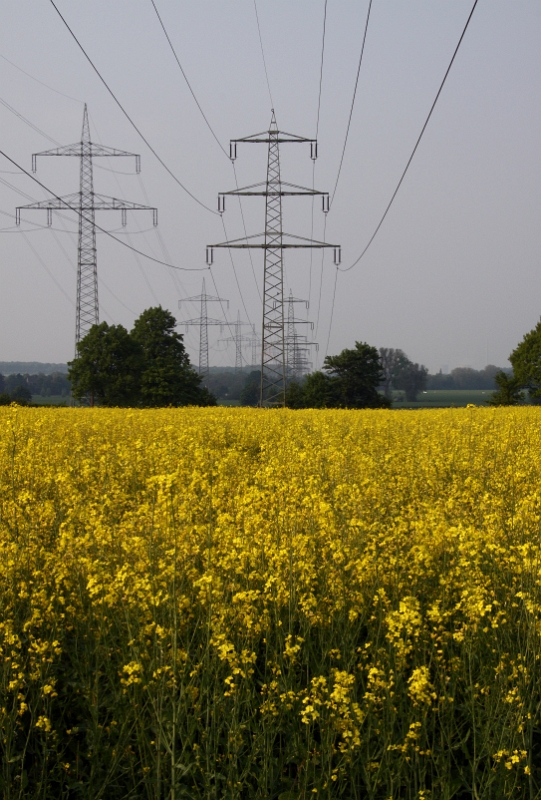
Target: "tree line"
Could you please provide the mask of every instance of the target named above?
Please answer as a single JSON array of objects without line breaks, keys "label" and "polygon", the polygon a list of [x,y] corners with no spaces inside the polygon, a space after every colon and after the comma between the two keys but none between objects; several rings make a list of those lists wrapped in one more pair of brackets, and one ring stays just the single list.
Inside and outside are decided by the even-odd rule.
[{"label": "tree line", "polygon": [[490,364],[481,370],[477,370],[467,367],[461,367],[453,369],[448,375],[441,372],[427,376],[427,389],[434,390],[487,390],[494,389],[495,385],[494,379],[497,374],[501,372],[512,372],[497,366]]},{"label": "tree line", "polygon": [[45,398],[54,396],[68,398],[70,394],[71,386],[66,374],[61,372],[55,372],[51,374],[40,373],[36,374],[18,373],[6,375],[0,374],[0,405],[6,405],[13,402],[24,404],[31,402],[33,396],[37,395]]},{"label": "tree line", "polygon": [[[191,364],[183,342],[183,336],[176,332],[176,320],[170,312],[159,306],[144,311],[134,323],[132,330],[105,322],[94,326],[78,344],[75,359],[68,364],[68,373],[0,376],[0,404],[12,402],[29,402],[33,396],[72,395],[76,400],[93,405],[122,407],[207,406],[217,405],[216,396],[240,401],[241,405],[258,405],[261,373],[256,370],[247,375],[224,372],[211,374],[207,387]],[[440,372],[431,376],[424,365],[412,362],[400,348],[378,348],[361,341],[335,355],[325,357],[322,369],[306,375],[301,381],[288,383],[284,403],[291,408],[389,408],[395,391],[402,391],[409,402],[414,402],[421,392],[431,389],[496,389],[490,404],[513,404],[524,402],[527,390],[531,401],[541,402],[541,322],[510,355],[513,373],[489,364],[484,370],[456,367],[448,376]]]}]

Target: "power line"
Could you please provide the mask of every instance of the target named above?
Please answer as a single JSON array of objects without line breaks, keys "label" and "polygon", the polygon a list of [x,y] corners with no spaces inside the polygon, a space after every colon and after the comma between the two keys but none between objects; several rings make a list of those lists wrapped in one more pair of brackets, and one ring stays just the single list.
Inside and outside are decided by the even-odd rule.
[{"label": "power line", "polygon": [[411,163],[414,157],[427,126],[444,86],[475,10],[478,0],[474,0],[474,2],[459,40],[429,112],[409,159],[392,196],[375,230],[364,249],[356,260],[347,269],[341,269],[337,265],[337,271],[335,277],[335,284],[331,309],[331,315],[327,345],[327,349],[330,340],[333,318],[338,272],[346,272],[352,269],[364,256],[380,229],[400,188]]},{"label": "power line", "polygon": [[355,83],[348,121],[345,138],[335,185],[331,198],[330,205],[333,203],[342,168],[352,117],[356,96],[362,62],[365,46],[368,27],[372,4],[372,0],[369,0],[369,2],[362,43]]},{"label": "power line", "polygon": [[31,122],[26,118],[19,112],[4,100],[0,97],[0,104],[6,108],[25,123],[27,125],[52,143],[58,146],[59,142],[54,139],[40,129]]},{"label": "power line", "polygon": [[[260,301],[262,300],[261,292],[260,291],[255,272],[251,250],[250,248],[248,251],[253,276],[256,288]],[[245,237],[246,241],[248,242],[248,237],[243,209],[240,194],[238,200]],[[235,162],[231,161],[232,165],[234,174],[236,187],[237,191],[240,191],[237,176]]]},{"label": "power line", "polygon": [[50,0],[51,4],[94,71],[124,115],[143,141],[159,162],[178,185],[196,202],[212,214],[218,213],[206,205],[200,200],[180,181],[155,150],[125,109],[101,74],[67,22],[55,4],[54,0]]},{"label": "power line", "polygon": [[[249,316],[244,299],[238,278],[232,254],[230,249],[228,250],[230,257],[231,263],[235,278],[241,300],[248,322],[251,324],[250,316]],[[225,239],[227,240],[228,237],[225,225],[225,222],[222,214],[221,218],[224,232]]]},{"label": "power line", "polygon": [[318,98],[318,106],[316,128],[316,134],[315,138],[317,139],[319,127],[320,116],[321,100],[322,86],[323,70],[324,58],[325,44],[326,28],[327,6],[327,0],[325,0],[324,7],[323,29],[322,40],[322,45],[320,69],[320,74]]},{"label": "power line", "polygon": [[415,155],[444,86],[453,64],[479,0],[475,0],[459,40],[429,112],[424,124],[403,172],[387,206],[374,232],[370,238],[367,244],[357,259],[348,267],[344,269],[339,269],[340,272],[346,272],[350,270],[358,264],[368,250],[379,231],[396,197]]},{"label": "power line", "polygon": [[[206,116],[201,105],[198,100],[179,59],[163,21],[156,6],[155,0],[150,0],[159,21],[164,34],[178,66],[197,106],[206,124],[220,148],[232,165],[237,189],[239,189],[234,161],[231,161],[227,152],[223,147]],[[232,255],[230,252],[230,258],[243,307],[249,320],[249,318],[234,264]],[[257,282],[251,252],[249,253],[252,271],[258,294],[261,300],[261,296]],[[243,210],[240,197],[239,198],[239,206],[245,235],[247,239],[247,234]],[[225,231],[225,224],[222,217],[222,223],[224,226],[224,232],[227,238]]]},{"label": "power line", "polygon": [[57,90],[47,84],[36,78],[18,66],[13,62],[4,56],[5,55],[0,54],[0,58],[1,58],[10,64],[16,69],[31,79],[53,92],[83,105],[83,101],[80,100]]},{"label": "power line", "polygon": [[[319,328],[320,313],[321,303],[322,289],[323,279],[323,275],[324,259],[325,251],[323,248],[321,256],[321,265],[320,278],[319,289],[318,306],[317,311],[315,332],[314,336],[318,336],[317,335]],[[325,243],[326,239],[326,232],[327,216],[325,216],[323,237],[322,239]]]},{"label": "power line", "polygon": [[[124,242],[105,229],[95,223],[96,229],[108,236],[125,247],[158,264],[182,271],[202,271],[208,268],[185,268],[170,264],[153,257]],[[27,176],[57,200],[62,202],[65,208],[75,212],[83,219],[85,218],[81,211],[76,207],[72,206],[55,193],[34,176],[26,170],[2,150],[0,150],[0,154]]]},{"label": "power line", "polygon": [[233,335],[233,330],[232,332],[231,324],[226,315],[222,300],[219,296],[220,296],[212,269],[212,268],[209,269],[214,288],[218,297],[219,297],[220,305],[225,322],[231,335]]},{"label": "power line", "polygon": [[256,0],[253,0],[259,37],[264,69],[269,96],[271,103],[272,108],[274,108],[274,104],[271,91],[267,68],[264,51],[261,32]]},{"label": "power line", "polygon": [[[317,142],[319,127],[321,102],[322,86],[323,70],[325,45],[327,7],[327,0],[325,0],[324,5],[322,44],[321,53],[320,72],[318,98],[318,104],[316,124],[316,133],[315,138]],[[313,250],[310,250],[310,257],[309,278],[308,301],[310,303],[311,297],[313,258]],[[313,238],[314,232],[314,209],[315,197],[312,198],[311,219],[311,238]],[[315,176],[316,162],[314,159],[312,170],[312,189],[315,189]]]},{"label": "power line", "polygon": [[32,197],[15,186],[8,181],[0,177],[0,183],[13,191],[18,194],[32,202],[34,202],[34,198]]},{"label": "power line", "polygon": [[325,352],[325,358],[328,354],[328,350],[330,341],[332,327],[334,310],[337,285],[338,269],[337,267],[335,274],[335,277],[333,294],[331,308],[331,314],[328,333],[327,342]]},{"label": "power line", "polygon": [[75,305],[72,298],[69,296],[61,285],[56,279],[47,266],[37,251],[31,243],[27,238],[25,232],[21,232],[23,237],[28,246],[31,250],[38,261],[58,288],[66,298],[73,307]]},{"label": "power line", "polygon": [[206,124],[221,150],[228,158],[228,155],[209,122],[200,104],[181,64],[171,40],[160,15],[156,5],[155,0],[150,0],[168,43],[179,68],[183,76],[195,102]]}]

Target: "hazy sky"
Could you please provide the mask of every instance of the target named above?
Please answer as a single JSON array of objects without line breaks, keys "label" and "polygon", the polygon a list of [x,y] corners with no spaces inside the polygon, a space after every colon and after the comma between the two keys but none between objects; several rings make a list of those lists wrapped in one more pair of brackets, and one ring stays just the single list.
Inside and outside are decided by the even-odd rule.
[{"label": "hazy sky", "polygon": [[[338,275],[333,321],[329,336],[335,271],[330,254],[285,251],[286,291],[310,300],[309,318],[316,324],[312,337],[320,343],[318,359],[361,340],[376,346],[398,347],[436,372],[440,367],[502,365],[523,334],[535,325],[541,313],[540,231],[541,5],[537,0],[480,0],[434,115],[394,205],[367,255],[352,271]],[[145,212],[128,215],[128,228],[121,230],[119,212],[99,213],[97,222],[142,251],[202,272],[176,272],[136,256],[104,235],[97,236],[101,319],[130,326],[143,309],[161,303],[180,319],[197,316],[198,307],[177,300],[200,293],[203,277],[211,294],[217,292],[205,264],[205,245],[225,240],[221,218],[198,205],[173,181],[120,111],[76,45],[49,0],[3,0],[0,34],[1,99],[43,133],[39,133],[0,104],[0,148],[29,170],[32,153],[79,140],[84,102],[88,103],[93,141],[142,154],[141,177],[124,158],[96,160],[95,191],[159,207],[159,229]],[[326,227],[326,241],[342,244],[343,267],[357,258],[378,222],[415,143],[472,6],[472,0],[374,0],[343,170]],[[210,133],[174,59],[149,0],[58,0],[57,6],[129,114],[171,170],[201,202],[215,210],[217,193],[235,187],[233,168]],[[78,219],[72,213],[54,214],[53,229],[46,229],[46,212],[24,211],[20,232],[14,230],[14,207],[48,196],[0,156],[0,360],[65,361],[73,357]],[[196,97],[221,144],[268,128],[271,111],[253,0],[155,0]],[[272,98],[280,129],[311,138],[316,132],[325,0],[256,0]],[[345,135],[368,4],[367,0],[328,0],[315,185],[322,190],[333,191]],[[243,252],[216,251],[212,272],[219,294],[230,301],[230,318],[238,314],[261,328],[262,251]],[[37,177],[59,195],[78,191],[77,159],[39,159]],[[266,179],[266,145],[239,146],[236,170],[240,186]],[[310,187],[313,176],[308,146],[282,147],[282,179]],[[307,198],[284,199],[284,231],[310,237],[313,203]],[[248,234],[264,230],[264,199],[242,201]],[[234,348],[218,342],[229,331],[211,330],[211,365],[234,363]],[[228,239],[244,235],[239,203],[230,198],[224,220]],[[315,203],[313,236],[323,238],[324,215]],[[194,328],[185,336],[191,355],[197,364],[198,331]],[[208,313],[221,318],[222,308],[215,303]]]}]

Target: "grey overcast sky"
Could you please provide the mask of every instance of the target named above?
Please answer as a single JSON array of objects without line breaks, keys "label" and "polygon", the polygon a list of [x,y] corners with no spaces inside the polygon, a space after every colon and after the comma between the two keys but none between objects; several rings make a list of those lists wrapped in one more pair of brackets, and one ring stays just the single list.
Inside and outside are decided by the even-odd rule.
[{"label": "grey overcast sky", "polygon": [[[540,142],[541,50],[541,4],[536,0],[480,0],[432,119],[390,213],[364,259],[350,271],[338,275],[333,320],[330,328],[335,269],[328,254],[285,251],[286,292],[309,300],[319,360],[359,340],[378,346],[398,347],[431,369],[507,364],[507,356],[541,314]],[[205,264],[205,245],[225,239],[222,220],[197,204],[173,181],[125,118],[83,56],[49,0],[3,0],[0,34],[0,148],[29,170],[32,153],[80,140],[84,101],[88,104],[93,141],[142,154],[141,177],[125,159],[96,159],[95,191],[159,207],[158,230],[146,212],[128,214],[128,227],[122,231],[118,212],[99,213],[98,223],[146,253],[202,272],[176,272],[137,256],[104,235],[98,235],[98,264],[101,319],[130,326],[143,309],[160,303],[180,319],[197,316],[197,306],[177,300],[200,293],[203,277],[209,292],[229,299],[230,313],[261,327],[262,253],[215,251],[214,284]],[[341,243],[344,267],[360,254],[378,222],[412,150],[474,1],[470,0],[373,0],[365,51],[342,173],[326,227],[326,241]],[[129,114],[171,170],[201,202],[215,210],[217,192],[235,188],[234,170],[207,127],[168,46],[150,0],[56,0],[59,9]],[[0,156],[0,360],[64,361],[73,357],[78,219],[72,213],[54,214],[52,230],[46,228],[46,212],[26,211],[18,232],[12,216],[16,206],[45,198],[47,194]],[[199,103],[222,144],[268,128],[271,111],[253,0],[155,0]],[[280,129],[309,137],[316,133],[325,0],[256,0],[273,105]],[[346,129],[369,0],[328,0],[315,185],[322,190],[333,191]],[[37,177],[58,195],[78,191],[77,159],[39,159]],[[314,179],[308,146],[282,147],[282,180],[309,186]],[[236,169],[239,186],[265,180],[266,146],[239,146]],[[303,236],[312,235],[312,201],[306,198],[284,199],[284,230]],[[251,197],[242,202],[248,234],[264,229],[264,199]],[[211,365],[233,364],[234,348],[218,341],[230,333],[211,329]],[[228,239],[244,235],[238,202],[230,200],[223,219]],[[197,364],[198,331],[194,327],[185,335],[190,354]],[[324,216],[315,203],[313,238],[324,236]],[[222,309],[215,303],[208,314],[222,318]]]}]

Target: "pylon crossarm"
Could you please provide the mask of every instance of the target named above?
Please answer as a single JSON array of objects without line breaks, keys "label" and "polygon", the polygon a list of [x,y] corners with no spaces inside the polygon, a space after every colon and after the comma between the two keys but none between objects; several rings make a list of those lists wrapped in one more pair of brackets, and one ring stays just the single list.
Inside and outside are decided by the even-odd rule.
[{"label": "pylon crossarm", "polygon": [[294,324],[292,325],[302,324],[306,324],[311,326],[312,330],[314,326],[314,323],[310,321],[301,319],[293,318],[289,318],[288,316],[288,324]]},{"label": "pylon crossarm", "polygon": [[140,173],[140,156],[141,155],[89,142],[78,142],[73,144],[67,145],[36,153],[32,155],[32,170],[36,172],[36,158],[42,156],[64,156],[81,157],[84,148],[84,155],[92,157],[106,157],[110,156],[131,157],[135,158],[136,162],[136,174]]},{"label": "pylon crossarm", "polygon": [[199,325],[203,324],[210,325],[218,325],[224,327],[228,323],[225,321],[212,318],[206,318],[202,321],[200,317],[187,320],[182,320],[177,322],[177,326]]},{"label": "pylon crossarm", "polygon": [[265,181],[260,183],[232,190],[218,193],[221,197],[226,196],[322,196],[327,196],[328,192],[317,190],[313,188],[304,187],[284,182],[281,182],[281,187],[289,187],[286,189],[280,188],[280,191],[268,190]]},{"label": "pylon crossarm", "polygon": [[93,195],[93,203],[95,210],[147,210],[155,212],[157,215],[157,208],[137,203],[95,193]]},{"label": "pylon crossarm", "polygon": [[[157,208],[152,207],[136,203],[93,193],[91,205],[84,205],[84,210],[148,210],[157,213]],[[20,210],[50,209],[54,210],[63,209],[79,211],[80,193],[75,193],[62,197],[49,199],[17,207]]]},{"label": "pylon crossarm", "polygon": [[261,133],[237,139],[232,139],[229,141],[233,144],[242,143],[271,143],[275,144],[292,143],[301,143],[316,144],[317,140],[279,131],[273,132],[266,131]]},{"label": "pylon crossarm", "polygon": [[50,209],[71,209],[78,210],[78,206],[80,205],[80,193],[76,192],[62,197],[57,197],[35,202],[17,207],[17,210]]},{"label": "pylon crossarm", "polygon": [[199,302],[202,300],[208,302],[214,301],[219,302],[223,302],[227,304],[227,308],[229,308],[229,301],[218,297],[204,294],[206,295],[198,295],[186,298],[182,298],[178,300],[178,305],[179,309],[182,302]]},{"label": "pylon crossarm", "polygon": [[158,209],[133,202],[121,200],[93,193],[82,206],[80,193],[74,193],[62,198],[53,198],[22,206],[16,207],[16,224],[20,225],[20,210],[48,210],[48,226],[52,225],[52,210],[73,210],[82,217],[100,210],[120,210],[122,214],[122,226],[127,224],[126,211],[152,211],[153,217],[153,226],[158,227]]},{"label": "pylon crossarm", "polygon": [[[308,238],[285,233],[281,234],[282,240],[281,245],[274,242],[265,242],[265,233],[260,233],[249,236],[214,244],[207,245],[208,248],[250,247],[257,248],[266,248],[275,249],[297,247],[332,248],[338,248],[339,245],[319,241]],[[262,242],[249,243],[251,240],[263,238]],[[295,240],[294,242],[284,242],[285,238]]]},{"label": "pylon crossarm", "polygon": [[218,341],[219,343],[228,342],[248,342],[252,343],[252,337],[250,336],[241,335],[240,337],[232,336],[227,338],[219,339]]}]

